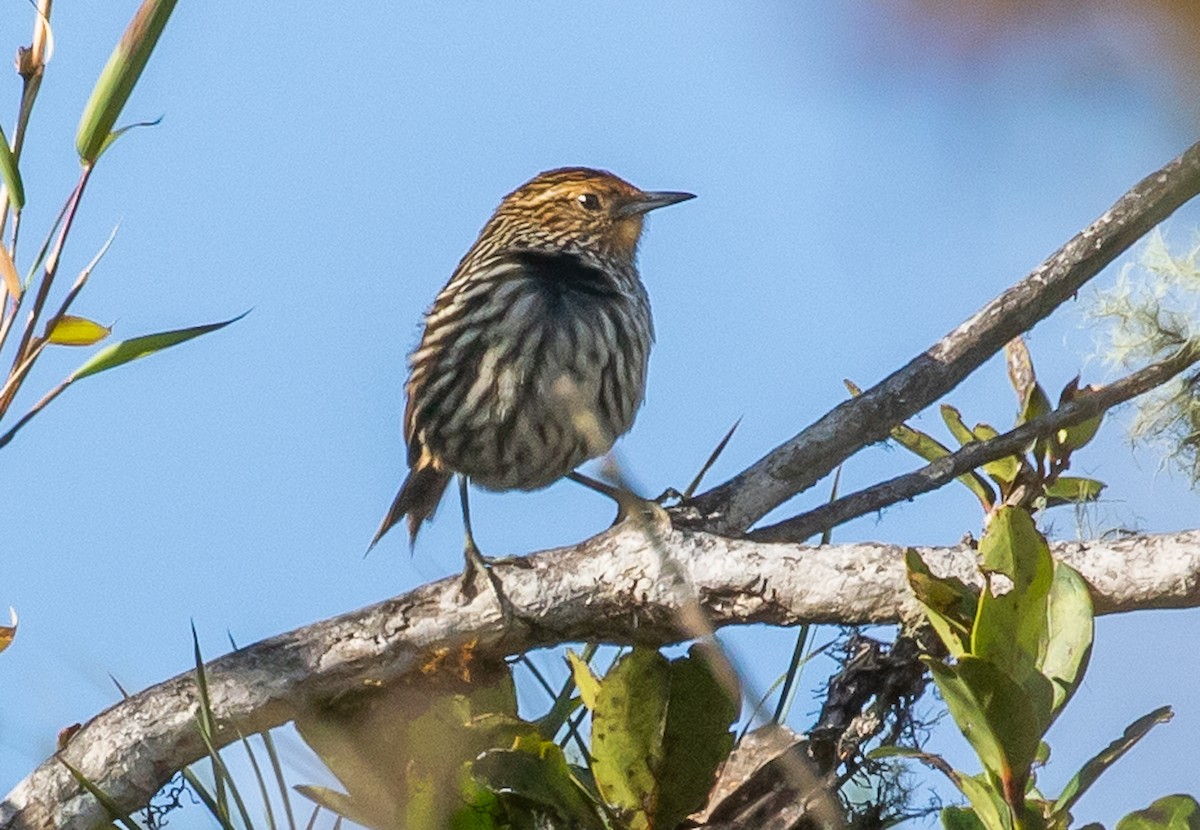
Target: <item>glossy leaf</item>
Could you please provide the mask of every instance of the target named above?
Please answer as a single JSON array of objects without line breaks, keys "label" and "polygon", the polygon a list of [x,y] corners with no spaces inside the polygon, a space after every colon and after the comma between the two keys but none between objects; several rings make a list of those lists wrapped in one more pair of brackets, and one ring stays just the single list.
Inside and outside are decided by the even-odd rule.
[{"label": "glossy leaf", "polygon": [[703,645],[692,645],[688,657],[671,661],[669,675],[669,699],[663,735],[663,764],[657,774],[659,793],[653,816],[653,827],[674,828],[690,814],[703,808],[715,782],[717,770],[733,749],[734,737],[730,729],[738,715],[740,696],[732,697],[716,675]]},{"label": "glossy leaf", "polygon": [[1024,400],[1017,421],[1018,426],[1048,413],[1052,410],[1050,399],[1040,384],[1036,383],[1030,387]]},{"label": "glossy leaf", "polygon": [[[951,450],[927,434],[902,423],[890,429],[890,436],[899,444],[924,460],[931,462],[951,454]],[[996,494],[991,485],[977,473],[972,471],[960,476],[956,479],[966,486],[977,498],[985,510],[990,510],[995,502]],[[856,398],[862,391],[849,380],[844,380],[845,385]]]},{"label": "glossy leaf", "polygon": [[[982,465],[987,474],[1004,487],[1016,480],[1022,468],[1022,460],[1016,456],[1007,456]],[[987,441],[999,436],[999,432],[989,425],[981,422],[974,428],[973,433],[977,440]]]},{"label": "glossy leaf", "polygon": [[137,359],[142,358],[208,333],[216,331],[244,317],[246,312],[231,319],[222,322],[151,334],[112,344],[96,353],[70,376],[71,382],[123,365]]},{"label": "glossy leaf", "polygon": [[667,708],[670,668],[667,660],[656,649],[636,648],[618,662],[603,680],[592,716],[592,768],[599,791],[606,802],[628,812],[630,830],[648,830],[657,807],[658,785],[655,774],[663,762],[663,729]]},{"label": "glossy leaf", "polygon": [[[1103,413],[1081,423],[1060,430],[1057,434],[1057,438],[1067,451],[1077,450],[1088,444],[1096,435],[1101,425],[1103,418]],[[1059,403],[1060,407],[1075,400],[1082,395],[1093,390],[1091,385],[1080,388],[1078,375],[1065,386],[1060,395]]]},{"label": "glossy leaf", "polygon": [[1037,530],[1029,513],[1023,509],[1005,506],[995,514],[979,545],[982,570],[987,574],[1001,574],[1013,582],[1010,590],[1000,596],[986,589],[981,594],[972,634],[972,653],[991,662],[1023,686],[1028,682],[1040,687],[1046,680],[1038,672],[1038,665],[1047,637],[1047,601],[1054,578],[1054,563],[1045,540]]},{"label": "glossy leaf", "polygon": [[969,586],[957,578],[941,578],[934,575],[915,549],[909,547],[906,551],[906,569],[908,582],[914,594],[926,609],[926,616],[951,655],[957,658],[970,651],[971,627],[976,614],[977,595]]},{"label": "glossy leaf", "polygon": [[973,809],[962,807],[951,806],[942,809],[940,816],[943,830],[989,830]]},{"label": "glossy leaf", "polygon": [[1045,647],[1038,668],[1052,682],[1054,693],[1053,709],[1056,715],[1071,697],[1081,682],[1089,660],[1094,636],[1093,606],[1089,588],[1080,575],[1069,566],[1061,562],[1055,562],[1053,579],[1047,605],[1047,634]]},{"label": "glossy leaf", "polygon": [[960,790],[968,799],[976,815],[989,830],[1013,830],[1012,814],[1002,797],[994,788],[984,774],[973,776],[962,776],[956,783]]},{"label": "glossy leaf", "polygon": [[1065,476],[1061,476],[1044,489],[1048,506],[1056,506],[1068,504],[1082,504],[1097,501],[1107,485],[1103,482],[1089,478]]},{"label": "glossy leaf", "polygon": [[973,748],[991,777],[999,782],[1004,799],[1010,805],[1023,803],[1025,788],[1043,734],[1049,723],[1052,695],[1049,681],[1037,674],[1041,685],[1031,682],[1025,687],[1019,685],[1001,669],[985,660],[967,654],[953,667],[928,657],[925,661],[956,723]]},{"label": "glossy leaf", "polygon": [[601,829],[603,825],[591,800],[573,776],[562,751],[554,742],[532,738],[518,740],[514,749],[496,749],[485,751],[472,765],[472,772],[475,778],[494,792],[514,795],[551,810],[573,827]]},{"label": "glossy leaf", "polygon": [[1118,760],[1155,726],[1170,720],[1173,714],[1169,706],[1164,706],[1149,713],[1128,726],[1121,737],[1111,743],[1103,750],[1087,762],[1066,785],[1053,806],[1053,814],[1064,814],[1070,810],[1078,800],[1099,777],[1107,769]]},{"label": "glossy leaf", "polygon": [[591,710],[595,709],[600,687],[600,682],[586,662],[572,650],[567,650],[567,658],[575,684],[584,706]]},{"label": "glossy leaf", "polygon": [[25,205],[25,195],[22,181],[17,163],[8,140],[0,127],[0,178],[7,190],[9,201],[14,210],[19,210]]},{"label": "glossy leaf", "polygon": [[1178,794],[1161,798],[1152,803],[1150,807],[1127,815],[1117,823],[1115,830],[1200,830],[1200,805],[1193,796]]},{"label": "glossy leaf", "polygon": [[[927,434],[902,424],[890,430],[891,437],[902,446],[927,461],[931,462],[951,454],[950,450]],[[972,471],[958,477],[958,481],[965,485],[979,500],[985,510],[990,510],[996,499],[995,490],[978,474]]]},{"label": "glossy leaf", "polygon": [[[1028,390],[1022,403],[1016,424],[1018,426],[1050,412],[1052,408],[1049,398],[1040,384],[1034,383]],[[1032,449],[1035,459],[1042,459],[1051,454],[1056,457],[1060,455],[1056,439],[1049,439],[1039,436],[1035,441]]]},{"label": "glossy leaf", "polygon": [[940,411],[943,419],[951,433],[962,446],[977,440],[975,435],[963,420],[960,412],[954,407],[947,404],[941,404]]},{"label": "glossy leaf", "polygon": [[94,163],[112,139],[114,125],[134,88],[176,4],[176,0],[144,0],[103,69],[82,114],[76,137],[76,147],[81,160],[86,164]]},{"label": "glossy leaf", "polygon": [[46,337],[48,343],[59,345],[74,346],[90,346],[106,338],[111,332],[111,326],[105,326],[88,319],[72,315],[62,315],[49,322]]}]

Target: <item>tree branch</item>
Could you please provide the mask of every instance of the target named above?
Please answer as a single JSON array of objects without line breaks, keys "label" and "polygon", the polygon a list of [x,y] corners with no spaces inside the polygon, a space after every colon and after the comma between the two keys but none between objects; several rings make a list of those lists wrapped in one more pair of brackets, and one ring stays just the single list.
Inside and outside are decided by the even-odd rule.
[{"label": "tree branch", "polygon": [[724,534],[740,533],[783,502],[814,484],[862,447],[886,438],[889,430],[942,397],[1014,337],[1032,328],[1147,232],[1200,191],[1200,144],[1196,145],[1125,193],[1111,208],[1018,283],[1007,290],[925,352],[858,397],[846,401],[732,479],[690,500],[680,518],[689,526]]},{"label": "tree branch", "polygon": [[1190,343],[1168,358],[1144,368],[1114,383],[1089,391],[1082,392],[1077,399],[1054,411],[1034,419],[1009,432],[989,440],[968,443],[959,450],[910,473],[896,477],[827,503],[815,509],[749,533],[747,538],[767,542],[803,541],[816,534],[855,518],[936,489],[987,463],[1008,456],[1024,453],[1036,438],[1052,435],[1059,430],[1093,418],[1116,406],[1163,384],[1200,360],[1200,344]]},{"label": "tree branch", "polygon": [[[846,545],[819,549],[735,539],[656,525],[657,539],[626,523],[576,546],[534,554],[521,566],[497,567],[518,617],[506,622],[488,591],[463,605],[455,578],[425,586],[394,599],[260,642],[210,662],[206,670],[220,744],[288,722],[302,707],[369,684],[387,684],[418,675],[432,655],[464,648],[482,659],[580,639],[661,644],[688,636],[679,619],[691,594],[666,575],[678,568],[716,627],[749,623],[793,625],[802,621],[856,624],[893,622],[917,610],[904,576],[902,547],[879,544]],[[73,737],[61,755],[128,811],[142,807],[176,770],[204,754],[195,722],[199,702],[190,672],[143,691],[98,715]],[[1098,614],[1149,608],[1200,606],[1200,530],[1171,535],[1134,537],[1114,542],[1057,543],[1054,553],[1080,571],[1091,586]],[[62,764],[51,757],[0,803],[0,829],[83,830],[108,819],[97,802],[82,791]],[[978,584],[972,548],[922,549],[923,557],[935,571]]]}]

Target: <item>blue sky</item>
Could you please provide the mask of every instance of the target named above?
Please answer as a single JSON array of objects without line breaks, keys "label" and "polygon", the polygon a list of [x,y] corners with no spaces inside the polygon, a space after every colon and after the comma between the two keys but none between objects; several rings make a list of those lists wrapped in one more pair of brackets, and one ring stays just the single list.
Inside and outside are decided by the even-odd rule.
[{"label": "blue sky", "polygon": [[[57,731],[116,702],[109,673],[133,691],[189,668],[192,620],[209,655],[254,640],[379,600],[460,568],[460,524],[450,502],[410,554],[400,534],[361,557],[403,474],[400,429],[405,355],[418,337],[420,316],[502,195],[540,170],[571,163],[608,168],[644,188],[690,190],[700,198],[652,217],[640,258],[659,332],[645,406],[619,457],[648,494],[684,485],[734,420],[744,421],[709,482],[732,475],[844,398],[843,377],[867,386],[930,345],[1195,139],[1195,121],[1173,96],[1177,78],[1143,60],[1146,34],[1100,16],[1037,23],[976,41],[922,18],[917,4],[617,4],[587,10],[554,4],[297,4],[284,15],[258,4],[239,4],[235,13],[185,1],[178,8],[124,118],[165,117],[159,127],[130,134],[105,156],[89,190],[63,266],[69,274],[83,266],[119,221],[119,236],[75,310],[115,326],[119,337],[253,313],[225,331],[72,388],[2,452],[0,606],[14,604],[23,618],[17,643],[0,658],[0,788],[6,791],[50,751]],[[1178,713],[1112,770],[1075,815],[1107,823],[1165,793],[1198,789],[1192,761],[1200,723],[1194,664],[1178,660],[1180,646],[1200,637],[1198,612],[1153,612],[1102,620],[1089,679],[1051,737],[1056,754],[1044,778],[1050,791],[1136,717],[1165,702]],[[137,4],[126,1],[56,7],[56,45],[22,163],[29,200],[22,231],[28,254],[75,181],[74,128],[93,81]],[[1116,418],[1076,467],[1111,484],[1087,526],[1168,531],[1197,525],[1197,496],[1150,453],[1131,451]],[[521,553],[579,540],[608,526],[611,505],[569,483],[534,494],[480,494],[473,502],[477,540],[488,554]],[[979,530],[980,514],[966,490],[951,488],[838,529],[834,539],[944,544]],[[1106,379],[1091,326],[1071,305],[1034,331],[1029,346],[1047,386]],[[1000,361],[993,361],[949,397],[972,419],[1007,424],[1015,410]],[[761,689],[784,669],[793,634],[759,629],[729,634]],[[873,446],[846,465],[844,491],[913,467],[905,453]],[[0,51],[27,42],[32,12],[25,1],[0,5]],[[29,386],[26,405],[82,360],[81,351],[50,354]],[[1168,223],[1168,239],[1190,244],[1200,213],[1190,206]],[[0,110],[9,129],[20,88],[15,76],[0,84]],[[961,737],[942,730],[934,744],[965,762]],[[825,483],[776,515],[826,498]],[[1060,537],[1076,533],[1072,514],[1053,517]],[[802,695],[795,709],[800,728],[816,704]],[[936,412],[917,423],[937,432]]]}]

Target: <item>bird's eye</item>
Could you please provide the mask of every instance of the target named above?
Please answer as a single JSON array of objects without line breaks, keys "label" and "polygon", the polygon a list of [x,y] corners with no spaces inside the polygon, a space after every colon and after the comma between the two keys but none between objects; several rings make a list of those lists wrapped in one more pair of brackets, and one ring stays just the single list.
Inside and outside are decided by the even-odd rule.
[{"label": "bird's eye", "polygon": [[599,210],[601,206],[600,198],[595,193],[584,193],[578,196],[578,200],[584,209],[591,211]]}]

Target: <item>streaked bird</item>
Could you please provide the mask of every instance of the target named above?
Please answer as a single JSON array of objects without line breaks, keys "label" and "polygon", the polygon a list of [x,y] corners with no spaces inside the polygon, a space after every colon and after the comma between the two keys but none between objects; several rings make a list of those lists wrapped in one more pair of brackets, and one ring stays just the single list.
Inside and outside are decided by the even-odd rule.
[{"label": "streaked bird", "polygon": [[574,472],[577,466],[606,452],[632,425],[644,395],[649,352],[654,337],[649,301],[635,262],[646,212],[693,198],[693,193],[644,191],[607,172],[585,168],[563,168],[541,173],[505,197],[428,311],[420,343],[411,355],[404,425],[409,473],[370,545],[374,546],[388,530],[407,516],[410,542],[436,509],[452,476],[458,476],[466,530],[467,585],[475,568],[486,565],[471,535],[467,481],[490,490],[536,490],[566,476],[590,485],[598,484]]}]

